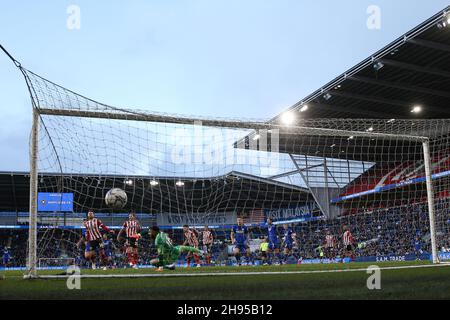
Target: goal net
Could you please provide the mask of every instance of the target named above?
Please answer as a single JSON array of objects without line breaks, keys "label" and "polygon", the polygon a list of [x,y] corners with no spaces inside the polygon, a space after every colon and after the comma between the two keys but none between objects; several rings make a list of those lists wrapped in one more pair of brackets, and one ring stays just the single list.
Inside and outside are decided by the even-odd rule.
[{"label": "goal net", "polygon": [[76,265],[76,259],[74,258],[39,258],[38,261],[38,268],[41,269],[67,269],[68,267]]},{"label": "goal net", "polygon": [[[443,259],[450,246],[449,183],[450,167],[449,142],[450,120],[354,119],[304,119],[301,112],[288,112],[278,119],[268,121],[190,117],[112,107],[84,97],[23,69],[30,91],[35,116],[30,146],[31,171],[30,230],[28,248],[28,272],[34,275],[39,259],[73,258],[80,266],[87,266],[80,240],[87,211],[92,210],[105,225],[116,231],[115,236],[110,236],[112,264],[118,267],[127,264],[123,244],[115,238],[130,210],[135,212],[144,229],[157,225],[168,233],[175,243],[183,243],[181,227],[186,224],[201,230],[207,224],[214,232],[214,255],[223,260],[230,245],[230,228],[240,216],[250,228],[252,240],[262,240],[267,234],[265,220],[271,217],[275,223],[281,245],[285,234],[284,223],[293,229],[294,239],[289,257],[297,261],[311,261],[328,258],[331,262],[340,258],[345,247],[342,236],[345,226],[353,233],[355,248],[352,259],[359,261],[374,259]],[[105,194],[113,188],[121,188],[127,195],[127,203],[122,209],[112,209],[105,204]],[[144,235],[139,245],[139,264],[146,266],[155,254],[149,237]],[[329,253],[325,241],[328,234],[335,237],[334,253]],[[255,259],[259,259],[259,247],[251,249]]]}]

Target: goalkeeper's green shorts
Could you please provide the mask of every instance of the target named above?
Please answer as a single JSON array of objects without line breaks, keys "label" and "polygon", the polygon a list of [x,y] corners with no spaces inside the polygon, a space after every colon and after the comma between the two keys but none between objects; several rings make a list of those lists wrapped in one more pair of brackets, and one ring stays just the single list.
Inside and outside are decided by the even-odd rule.
[{"label": "goalkeeper's green shorts", "polygon": [[180,246],[175,246],[168,252],[166,252],[158,256],[160,264],[164,266],[167,265],[169,265],[175,263],[178,259],[182,252],[182,251],[180,248]]},{"label": "goalkeeper's green shorts", "polygon": [[159,262],[160,265],[164,266],[172,264],[176,262],[181,254],[184,253],[193,252],[191,253],[201,254],[200,250],[194,247],[188,246],[175,246],[170,249],[170,251],[162,253],[158,256]]}]

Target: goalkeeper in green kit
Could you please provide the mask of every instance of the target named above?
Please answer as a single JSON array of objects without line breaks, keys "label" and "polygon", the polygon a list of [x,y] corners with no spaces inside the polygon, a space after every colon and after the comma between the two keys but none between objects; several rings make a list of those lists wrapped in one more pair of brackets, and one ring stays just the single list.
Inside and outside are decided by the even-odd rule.
[{"label": "goalkeeper in green kit", "polygon": [[172,241],[166,233],[160,231],[159,227],[153,226],[151,229],[151,237],[155,240],[155,244],[158,253],[158,257],[150,261],[151,264],[157,267],[157,271],[163,271],[164,267],[170,270],[174,270],[176,262],[181,254],[190,252],[198,254],[203,256],[204,252],[192,246],[173,246]]}]

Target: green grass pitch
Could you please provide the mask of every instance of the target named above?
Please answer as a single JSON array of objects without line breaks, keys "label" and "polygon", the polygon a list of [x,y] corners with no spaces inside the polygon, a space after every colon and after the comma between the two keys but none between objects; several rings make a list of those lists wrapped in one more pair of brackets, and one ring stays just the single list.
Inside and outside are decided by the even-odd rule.
[{"label": "green grass pitch", "polygon": [[[164,271],[163,275],[172,275],[168,277],[110,278],[81,278],[81,290],[67,290],[65,279],[43,279],[23,280],[21,271],[1,271],[0,290],[0,299],[184,299],[262,299],[266,300],[281,299],[450,299],[450,265],[431,266],[426,262],[381,262],[379,263],[363,263],[316,265],[253,266],[243,267],[204,267],[199,269],[193,268],[188,269],[180,268],[174,271]],[[156,275],[155,269],[117,269],[108,271],[94,270],[83,270],[82,275],[145,275]],[[369,275],[364,269],[373,264],[381,266],[381,290],[369,290],[366,285]],[[56,275],[58,271],[41,271],[42,275]],[[248,272],[255,273],[283,272],[283,274],[257,274],[243,275]],[[227,273],[223,275],[196,276],[203,273]],[[400,267],[402,269],[384,269],[382,268]],[[410,265],[414,268],[402,268]]]}]

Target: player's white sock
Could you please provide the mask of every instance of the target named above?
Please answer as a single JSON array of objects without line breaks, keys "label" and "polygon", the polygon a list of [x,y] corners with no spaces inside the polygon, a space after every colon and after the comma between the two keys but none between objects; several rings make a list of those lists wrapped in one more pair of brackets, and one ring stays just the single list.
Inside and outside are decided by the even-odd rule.
[{"label": "player's white sock", "polygon": [[167,267],[166,268],[170,270],[174,270],[175,268],[175,263],[174,263],[170,265],[165,266]]}]

